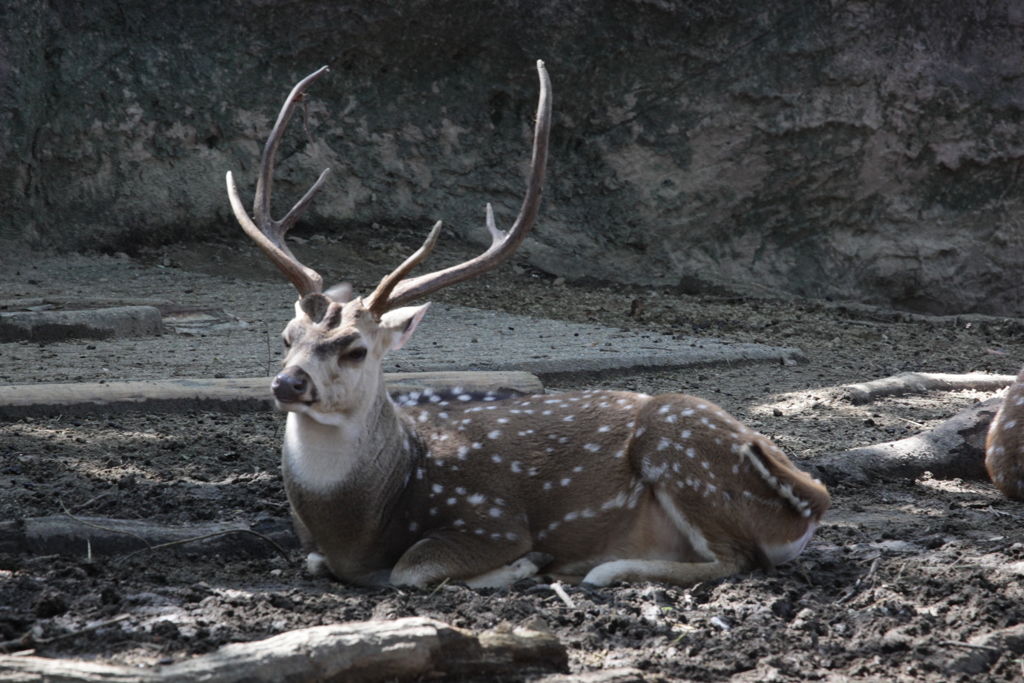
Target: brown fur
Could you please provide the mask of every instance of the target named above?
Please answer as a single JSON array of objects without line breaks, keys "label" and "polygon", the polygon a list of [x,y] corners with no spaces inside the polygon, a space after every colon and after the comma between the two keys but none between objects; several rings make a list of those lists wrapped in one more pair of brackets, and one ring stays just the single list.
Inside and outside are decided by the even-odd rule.
[{"label": "brown fur", "polygon": [[1024,500],[1024,368],[1010,387],[1000,407],[990,426],[986,442],[986,468],[995,486],[1006,495],[1015,499]]},{"label": "brown fur", "polygon": [[[287,333],[292,345],[285,365],[300,366],[314,381],[326,414],[340,414],[359,423],[356,443],[337,442],[338,462],[349,473],[327,489],[318,488],[323,477],[302,484],[303,447],[292,447],[291,431],[341,430],[298,413],[290,417],[286,434],[285,481],[292,507],[337,576],[354,582],[377,582],[383,578],[422,585],[446,579],[470,579],[536,551],[554,556],[548,571],[581,577],[603,562],[628,559],[654,561],[657,575],[665,577],[665,565],[679,564],[744,570],[771,556],[763,548],[789,544],[807,535],[830,504],[826,489],[799,470],[768,439],[749,430],[712,403],[685,394],[650,397],[624,392],[599,391],[475,402],[454,395],[397,410],[385,396],[379,358],[410,336],[425,308],[404,309],[376,324],[357,300],[342,307],[339,325],[326,330],[306,315],[309,307],[300,305]],[[352,348],[368,348],[367,359],[355,366],[345,359]],[[338,338],[352,339],[346,347],[335,346]]]}]

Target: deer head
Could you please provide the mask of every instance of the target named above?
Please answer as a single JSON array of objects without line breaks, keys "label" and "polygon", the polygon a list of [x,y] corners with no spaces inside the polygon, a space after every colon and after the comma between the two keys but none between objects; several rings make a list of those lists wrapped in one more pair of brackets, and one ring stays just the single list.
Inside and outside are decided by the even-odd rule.
[{"label": "deer head", "polygon": [[246,213],[230,171],[227,175],[228,194],[235,214],[243,229],[295,286],[300,297],[295,307],[296,314],[282,335],[288,351],[284,359],[285,370],[276,377],[272,386],[278,405],[285,410],[305,413],[325,423],[336,423],[339,415],[352,416],[366,408],[366,397],[380,393],[381,361],[387,352],[400,349],[410,337],[430,304],[413,307],[404,305],[440,289],[471,278],[497,267],[515,252],[532,227],[539,210],[546,165],[551,119],[550,81],[543,62],[537,62],[541,91],[536,121],[532,165],[526,196],[519,215],[508,233],[497,228],[491,204],[486,205],[486,225],[493,242],[482,255],[456,266],[406,280],[406,276],[430,254],[443,227],[438,220],[422,246],[379,284],[369,296],[351,299],[351,289],[344,286],[322,294],[323,280],[319,274],[300,263],[284,242],[286,233],[294,225],[325,182],[330,170],[326,168],[305,196],[278,222],[269,213],[275,155],[282,135],[303,92],[327,71],[326,66],[303,79],[289,94],[266,145],[260,167],[253,218]]}]

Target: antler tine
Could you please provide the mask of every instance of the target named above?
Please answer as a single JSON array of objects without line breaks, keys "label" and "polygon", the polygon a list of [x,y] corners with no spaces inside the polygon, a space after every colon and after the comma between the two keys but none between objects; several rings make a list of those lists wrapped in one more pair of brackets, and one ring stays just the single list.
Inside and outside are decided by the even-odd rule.
[{"label": "antler tine", "polygon": [[366,308],[372,312],[378,317],[388,310],[389,297],[395,287],[407,274],[427,257],[435,245],[443,225],[442,221],[437,221],[431,231],[423,245],[409,257],[396,269],[382,280],[376,289],[365,300]]},{"label": "antler tine", "polygon": [[[374,293],[370,295],[368,306],[376,315],[409,303],[450,285],[466,280],[493,269],[509,258],[521,244],[532,227],[539,210],[545,174],[551,122],[551,89],[550,80],[543,61],[538,60],[537,65],[540,82],[540,93],[535,127],[533,152],[527,192],[517,219],[507,234],[495,227],[492,208],[487,205],[487,226],[492,238],[492,244],[484,253],[459,265],[399,282],[401,276],[395,277],[400,271],[404,276],[419,260],[406,267],[416,254],[385,279]],[[390,294],[381,292],[385,283],[394,280]],[[438,224],[426,242],[432,246],[438,230]]]},{"label": "antler tine", "polygon": [[322,291],[323,282],[321,277],[316,271],[301,264],[289,249],[284,240],[286,234],[310,204],[326,180],[330,169],[325,169],[316,182],[280,221],[272,220],[270,204],[274,165],[277,149],[296,105],[306,88],[328,71],[328,67],[324,66],[301,81],[294,87],[285,102],[264,148],[257,185],[254,206],[255,222],[247,213],[240,198],[231,171],[226,176],[228,193],[235,216],[245,231],[268,257],[288,278],[296,288],[301,296]]}]

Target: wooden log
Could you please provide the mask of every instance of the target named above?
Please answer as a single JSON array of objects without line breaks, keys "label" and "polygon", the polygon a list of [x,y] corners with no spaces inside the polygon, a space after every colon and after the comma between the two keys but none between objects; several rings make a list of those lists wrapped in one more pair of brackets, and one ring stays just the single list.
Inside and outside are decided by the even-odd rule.
[{"label": "wooden log", "polygon": [[[627,667],[625,668],[605,669],[574,674],[554,674],[537,679],[532,683],[646,683],[649,679],[645,677],[644,672],[638,669]],[[659,676],[654,680],[660,680]]]},{"label": "wooden log", "polygon": [[126,520],[109,518],[56,515],[0,522],[0,553],[28,553],[36,555],[62,554],[83,557],[101,557],[122,555],[161,546],[158,550],[166,553],[171,547],[184,551],[263,557],[298,548],[299,542],[289,519],[268,519],[252,525],[237,523],[212,523],[175,526],[160,525],[143,520]]},{"label": "wooden log", "polygon": [[914,479],[929,471],[938,479],[961,478],[975,480],[989,480],[984,463],[986,438],[989,425],[1000,405],[1001,398],[993,398],[960,413],[931,430],[905,439],[858,448],[808,459],[800,462],[803,468],[817,474],[826,484],[833,485],[840,483],[868,484],[879,479],[895,478]]},{"label": "wooden log", "polygon": [[984,675],[1002,658],[1008,658],[1024,654],[1024,625],[1019,624],[1010,627],[977,635],[965,642],[947,641],[942,642],[944,657],[944,673],[951,674]]},{"label": "wooden log", "polygon": [[358,622],[300,629],[255,642],[229,644],[212,653],[166,666],[145,669],[30,656],[22,657],[0,656],[0,680],[11,683],[45,680],[51,683],[128,683],[224,683],[296,681],[335,681],[353,683],[418,680],[447,676],[493,676],[514,670],[516,677],[566,671],[568,658],[565,648],[549,633],[523,629],[496,629],[478,636],[432,619],[416,617],[388,621]]},{"label": "wooden log", "polygon": [[855,405],[864,405],[884,396],[899,396],[911,393],[924,393],[937,390],[950,391],[972,390],[979,391],[995,391],[1008,387],[1017,377],[1013,375],[993,375],[986,373],[951,374],[943,373],[912,373],[908,372],[885,378],[862,383],[846,385],[842,388],[844,396]]},{"label": "wooden log", "polygon": [[[274,403],[270,388],[271,379],[263,377],[231,379],[185,379],[96,383],[9,385],[0,387],[0,419],[11,420],[62,415],[82,415],[131,411],[158,412],[180,412],[191,410],[230,412],[253,412],[274,410]],[[417,373],[384,373],[390,393],[407,393],[425,388],[446,389],[461,387],[468,391],[491,391],[521,395],[544,392],[543,384],[535,375],[525,372],[442,371]]]}]

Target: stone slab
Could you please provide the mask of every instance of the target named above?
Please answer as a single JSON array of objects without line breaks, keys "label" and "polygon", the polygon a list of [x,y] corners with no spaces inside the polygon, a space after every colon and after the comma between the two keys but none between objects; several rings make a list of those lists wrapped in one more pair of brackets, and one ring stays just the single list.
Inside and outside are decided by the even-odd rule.
[{"label": "stone slab", "polygon": [[534,373],[546,382],[567,375],[651,370],[734,366],[755,363],[772,363],[786,365],[804,364],[808,361],[802,350],[794,347],[777,347],[752,343],[735,343],[715,339],[662,334],[508,314],[504,312],[443,305],[433,305],[406,347],[385,357],[385,369],[398,371],[481,370],[495,371],[518,370]]},{"label": "stone slab", "polygon": [[[41,418],[62,415],[112,414],[132,410],[150,412],[183,412],[189,410],[232,412],[252,412],[274,410],[269,377],[220,379],[184,379],[98,383],[18,385],[0,386],[0,419],[14,420],[26,417]],[[388,388],[393,393],[406,393],[427,388],[439,389],[460,387],[468,391],[494,391],[500,393],[534,394],[543,392],[544,387],[536,376],[523,372],[434,372],[430,373],[384,373]]]},{"label": "stone slab", "polygon": [[124,306],[110,308],[64,311],[24,311],[0,313],[0,342],[28,341],[41,342],[53,342],[71,339],[106,339],[114,337],[138,337],[159,335],[163,333],[162,315],[157,308],[150,306]]}]

